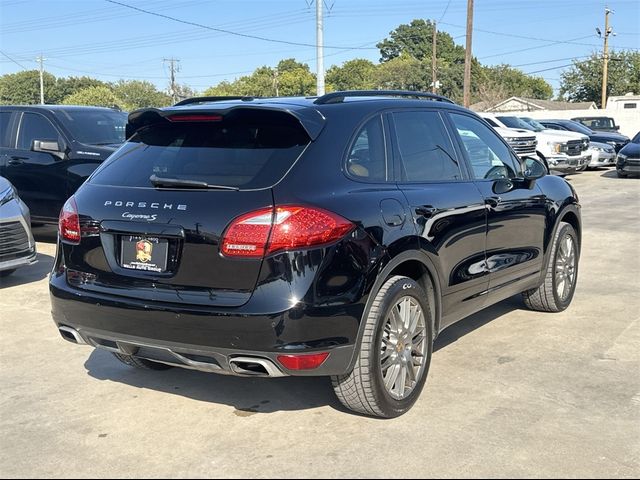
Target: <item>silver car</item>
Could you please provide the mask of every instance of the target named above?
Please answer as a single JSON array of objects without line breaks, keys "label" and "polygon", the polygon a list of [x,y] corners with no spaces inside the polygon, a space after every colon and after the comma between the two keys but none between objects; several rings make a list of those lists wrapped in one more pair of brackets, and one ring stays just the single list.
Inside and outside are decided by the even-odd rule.
[{"label": "silver car", "polygon": [[19,267],[36,263],[36,247],[30,226],[30,216],[29,209],[19,197],[13,185],[6,179],[0,176],[0,277],[4,277],[10,274]]},{"label": "silver car", "polygon": [[591,158],[588,164],[588,168],[615,166],[616,160],[616,153],[614,147],[605,143],[591,141],[589,148],[586,153],[591,155]]}]

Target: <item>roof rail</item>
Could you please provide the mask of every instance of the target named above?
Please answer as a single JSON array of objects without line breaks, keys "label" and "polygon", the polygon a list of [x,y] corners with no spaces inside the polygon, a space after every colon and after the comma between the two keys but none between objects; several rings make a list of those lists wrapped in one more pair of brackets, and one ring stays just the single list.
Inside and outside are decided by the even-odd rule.
[{"label": "roof rail", "polygon": [[360,90],[358,91],[339,91],[326,94],[316,99],[314,103],[319,105],[335,103],[341,103],[348,97],[388,96],[416,98],[421,98],[449,103],[455,103],[446,97],[431,93],[399,90]]},{"label": "roof rail", "polygon": [[254,100],[254,97],[248,96],[202,96],[200,97],[196,97],[188,98],[177,103],[173,106],[180,106],[192,104],[213,102],[235,100],[250,101]]}]

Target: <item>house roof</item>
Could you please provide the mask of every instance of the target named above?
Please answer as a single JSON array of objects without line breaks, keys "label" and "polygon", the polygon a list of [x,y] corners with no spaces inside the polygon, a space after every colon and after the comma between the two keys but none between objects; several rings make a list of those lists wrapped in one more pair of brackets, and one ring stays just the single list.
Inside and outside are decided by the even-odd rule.
[{"label": "house roof", "polygon": [[[514,96],[493,105],[487,102],[479,102],[469,107],[475,111],[485,111],[489,110],[496,111],[500,111],[501,107],[511,103],[520,103],[522,106],[521,110],[525,111],[540,110],[579,110],[583,109],[587,110],[596,108],[595,102],[568,102],[547,100],[519,97]],[[511,107],[510,110],[516,110]]]}]

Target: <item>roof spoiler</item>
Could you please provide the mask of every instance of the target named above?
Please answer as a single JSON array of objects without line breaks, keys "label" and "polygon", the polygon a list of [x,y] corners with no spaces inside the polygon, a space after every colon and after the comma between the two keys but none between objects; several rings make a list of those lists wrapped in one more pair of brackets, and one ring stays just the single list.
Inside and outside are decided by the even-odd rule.
[{"label": "roof spoiler", "polygon": [[324,127],[326,119],[319,111],[313,108],[306,107],[298,108],[286,108],[267,105],[233,104],[235,105],[217,108],[213,105],[209,108],[198,108],[197,110],[169,109],[146,108],[133,111],[129,115],[125,131],[127,140],[132,137],[140,128],[160,122],[166,117],[181,113],[190,113],[201,114],[212,113],[224,116],[235,110],[254,110],[271,111],[285,113],[295,117],[313,142],[318,137]]}]

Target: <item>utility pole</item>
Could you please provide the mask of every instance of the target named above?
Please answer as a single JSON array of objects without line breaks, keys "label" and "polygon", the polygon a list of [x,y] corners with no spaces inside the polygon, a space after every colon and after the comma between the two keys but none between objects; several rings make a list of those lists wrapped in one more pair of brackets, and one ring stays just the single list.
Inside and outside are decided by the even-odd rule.
[{"label": "utility pole", "polygon": [[464,107],[468,108],[470,104],[470,94],[471,72],[472,33],[473,27],[473,0],[467,0],[467,16],[466,39],[465,62],[463,93],[463,101]]},{"label": "utility pole", "polygon": [[325,76],[324,65],[323,42],[323,10],[324,6],[323,4],[324,0],[315,0],[316,4],[316,34],[317,40],[316,44],[317,48],[317,95],[320,96],[325,94]]},{"label": "utility pole", "polygon": [[176,73],[179,72],[179,65],[177,65],[180,60],[173,58],[168,59],[164,58],[162,62],[169,62],[170,68],[170,94],[172,98],[172,101],[174,104],[178,102],[177,88],[175,76]]},{"label": "utility pole", "polygon": [[437,93],[437,83],[436,62],[436,56],[437,28],[437,24],[434,19],[433,26],[432,51],[432,93]]},{"label": "utility pole", "polygon": [[43,64],[46,59],[41,54],[40,56],[36,58],[36,60],[39,64],[39,69],[40,91],[40,104],[44,105],[44,88],[43,75],[44,71],[43,68]]},{"label": "utility pole", "polygon": [[614,12],[607,7],[605,7],[605,25],[604,36],[597,27],[596,30],[599,35],[604,37],[603,58],[603,72],[602,83],[601,106],[602,109],[606,108],[607,94],[608,70],[608,63],[609,59],[608,52],[608,36],[612,33],[612,29],[609,25],[609,14]]}]

